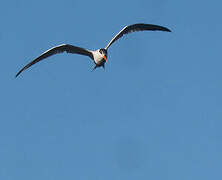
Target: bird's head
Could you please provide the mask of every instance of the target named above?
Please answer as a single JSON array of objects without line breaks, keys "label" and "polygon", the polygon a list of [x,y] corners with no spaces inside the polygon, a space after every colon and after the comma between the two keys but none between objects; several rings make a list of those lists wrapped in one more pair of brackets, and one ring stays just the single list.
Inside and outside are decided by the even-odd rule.
[{"label": "bird's head", "polygon": [[103,55],[103,56],[106,62],[107,60],[107,50],[105,49],[99,49],[100,54]]}]

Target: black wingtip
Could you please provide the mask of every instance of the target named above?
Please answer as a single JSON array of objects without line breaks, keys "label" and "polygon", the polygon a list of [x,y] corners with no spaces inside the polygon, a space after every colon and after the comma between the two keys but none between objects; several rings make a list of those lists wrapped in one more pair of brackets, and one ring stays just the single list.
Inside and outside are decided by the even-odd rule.
[{"label": "black wingtip", "polygon": [[15,78],[17,78],[19,74],[23,71],[23,69],[19,71],[15,76]]},{"label": "black wingtip", "polygon": [[168,32],[173,32],[171,30],[165,27],[164,26],[162,30]]},{"label": "black wingtip", "polygon": [[168,32],[172,32],[170,29],[166,28],[167,33]]}]

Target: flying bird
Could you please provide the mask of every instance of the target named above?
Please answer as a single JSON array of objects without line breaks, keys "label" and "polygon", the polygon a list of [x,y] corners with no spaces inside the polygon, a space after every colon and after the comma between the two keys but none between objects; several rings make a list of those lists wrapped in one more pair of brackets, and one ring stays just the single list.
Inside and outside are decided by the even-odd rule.
[{"label": "flying bird", "polygon": [[99,67],[101,67],[105,68],[105,64],[107,61],[107,51],[110,46],[124,35],[133,32],[140,31],[144,31],[148,30],[153,31],[163,31],[170,32],[172,31],[167,28],[162,26],[150,24],[132,24],[134,25],[125,26],[120,32],[115,35],[107,45],[105,48],[103,48],[93,51],[95,50],[90,50],[75,46],[68,44],[62,44],[51,48],[43,53],[38,57],[29,63],[20,70],[16,75],[16,77],[25,70],[29,68],[31,66],[42,60],[58,53],[62,53],[65,52],[69,53],[76,54],[84,55],[89,57],[94,61],[95,65],[93,69],[94,70]]}]

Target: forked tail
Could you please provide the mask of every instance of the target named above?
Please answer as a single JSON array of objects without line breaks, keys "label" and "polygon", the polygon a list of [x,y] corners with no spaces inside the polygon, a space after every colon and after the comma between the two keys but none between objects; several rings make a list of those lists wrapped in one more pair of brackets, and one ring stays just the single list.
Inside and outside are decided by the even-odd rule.
[{"label": "forked tail", "polygon": [[101,65],[100,66],[96,64],[92,70],[90,71],[92,72],[97,68],[102,66],[104,69],[105,71],[105,64]]}]

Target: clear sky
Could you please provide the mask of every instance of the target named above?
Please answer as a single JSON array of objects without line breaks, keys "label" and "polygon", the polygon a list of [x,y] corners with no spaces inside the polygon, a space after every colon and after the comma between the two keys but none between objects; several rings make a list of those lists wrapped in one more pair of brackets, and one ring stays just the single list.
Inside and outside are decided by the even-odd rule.
[{"label": "clear sky", "polygon": [[[126,1],[114,0],[110,1],[98,0],[90,1],[58,0],[49,1],[43,0],[34,1],[26,0],[1,1],[0,12],[0,45],[1,49],[0,58],[0,83],[0,180],[7,180],[75,180],[152,180],[222,180],[222,170],[222,66],[221,49],[222,35],[221,10],[222,2],[218,0],[209,1],[193,0],[180,1],[176,0],[148,0]],[[161,32],[139,32],[130,34],[124,37],[110,47],[105,72],[102,68],[92,72],[93,62],[87,57],[65,53],[53,56],[33,66],[15,79],[15,75],[19,69],[46,50],[56,45],[67,43],[90,49],[95,49],[104,47],[114,35],[125,26],[134,23],[151,23],[165,26],[171,29],[173,33]]]}]

